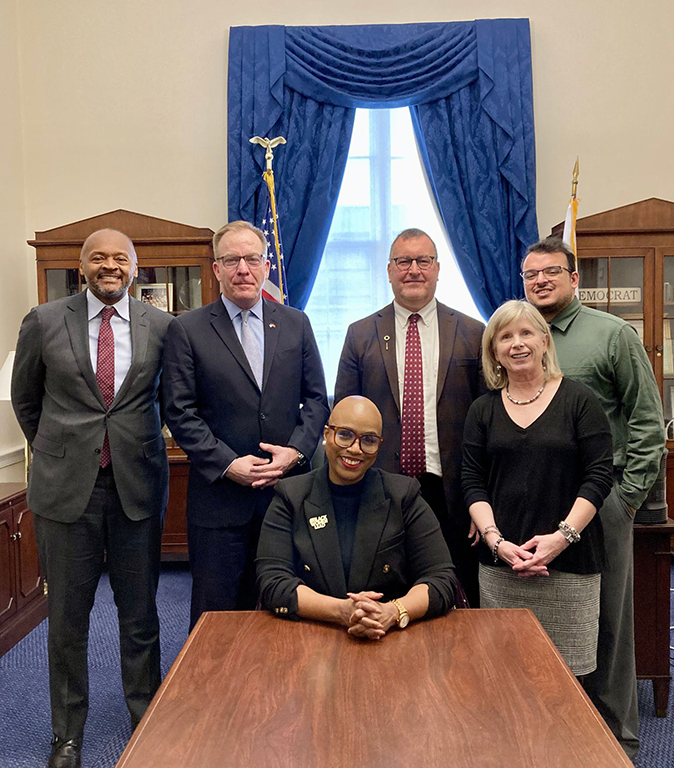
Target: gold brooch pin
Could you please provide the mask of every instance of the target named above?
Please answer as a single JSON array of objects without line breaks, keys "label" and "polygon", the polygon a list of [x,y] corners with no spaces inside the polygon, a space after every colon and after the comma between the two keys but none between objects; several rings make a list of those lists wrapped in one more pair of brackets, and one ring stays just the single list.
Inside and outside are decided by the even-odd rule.
[{"label": "gold brooch pin", "polygon": [[387,352],[389,348],[388,343],[390,341],[390,337],[389,335],[385,335],[383,338],[383,339],[385,342],[385,349]]},{"label": "gold brooch pin", "polygon": [[314,517],[310,518],[309,522],[312,527],[316,530],[324,528],[328,523],[328,519],[327,515],[320,515],[322,516]]}]

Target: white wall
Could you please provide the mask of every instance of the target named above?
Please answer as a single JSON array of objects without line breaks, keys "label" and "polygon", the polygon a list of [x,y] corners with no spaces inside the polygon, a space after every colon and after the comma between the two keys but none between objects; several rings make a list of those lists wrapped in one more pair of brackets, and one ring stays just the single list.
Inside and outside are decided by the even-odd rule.
[{"label": "white wall", "polygon": [[[214,0],[0,0],[0,38],[3,110],[10,116],[0,122],[1,165],[10,165],[2,212],[3,277],[17,278],[18,287],[1,280],[3,318],[0,345],[8,346],[23,313],[35,299],[33,253],[22,244],[34,232],[120,207],[200,226],[219,227],[226,217],[226,60],[228,26],[265,23],[310,24],[392,23],[524,16],[531,19],[537,147],[539,225],[542,235],[563,218],[569,194],[571,172],[576,155],[581,155],[580,216],[652,196],[674,199],[674,101],[670,82],[674,66],[674,49],[669,38],[674,27],[674,4],[667,0],[638,4],[621,0],[482,0],[418,0],[414,3],[387,0],[295,1],[259,4]],[[19,153],[6,148],[20,144],[22,130],[25,162],[22,173]]]},{"label": "white wall", "polygon": [[[0,368],[5,361],[8,352],[14,349],[20,321],[29,303],[29,287],[35,283],[35,271],[31,262],[30,249],[25,244],[26,223],[21,101],[16,7],[15,3],[2,1],[0,6],[0,103],[2,110],[0,121],[0,270]],[[16,460],[22,451],[23,440],[9,402],[0,401],[0,482],[21,480],[22,468],[17,466],[5,466],[8,461]]]}]

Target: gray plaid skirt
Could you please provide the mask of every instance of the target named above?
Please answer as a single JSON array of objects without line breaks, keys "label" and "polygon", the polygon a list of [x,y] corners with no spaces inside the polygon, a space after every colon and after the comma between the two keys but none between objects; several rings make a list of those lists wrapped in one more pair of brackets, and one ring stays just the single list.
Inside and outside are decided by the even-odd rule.
[{"label": "gray plaid skirt", "polygon": [[479,564],[480,604],[481,608],[528,608],[534,613],[566,662],[576,676],[589,674],[596,669],[596,662],[601,574],[578,574],[549,570],[549,577],[518,577],[509,567],[496,567]]}]

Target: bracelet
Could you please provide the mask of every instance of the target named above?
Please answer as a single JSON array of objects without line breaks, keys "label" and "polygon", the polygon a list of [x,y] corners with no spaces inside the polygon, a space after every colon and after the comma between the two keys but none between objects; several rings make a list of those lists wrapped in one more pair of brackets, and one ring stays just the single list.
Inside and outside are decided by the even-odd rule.
[{"label": "bracelet", "polygon": [[562,534],[569,544],[571,544],[579,542],[581,537],[577,530],[572,526],[563,520],[558,524],[558,529]]},{"label": "bracelet", "polygon": [[480,534],[484,540],[488,532],[495,532],[499,536],[501,536],[501,532],[495,524],[493,524],[485,527],[485,528]]},{"label": "bracelet", "polygon": [[499,537],[496,541],[492,548],[492,553],[494,561],[494,565],[498,563],[498,548],[500,543],[504,541],[504,537],[500,534]]}]

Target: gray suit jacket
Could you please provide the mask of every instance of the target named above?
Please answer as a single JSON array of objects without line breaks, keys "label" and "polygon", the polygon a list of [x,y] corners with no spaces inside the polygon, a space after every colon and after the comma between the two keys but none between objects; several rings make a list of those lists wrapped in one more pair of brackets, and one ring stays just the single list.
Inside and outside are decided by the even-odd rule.
[{"label": "gray suit jacket", "polygon": [[130,297],[132,356],[130,369],[109,410],[105,406],[92,365],[89,350],[86,294],[82,293],[35,307],[23,320],[18,340],[12,380],[12,400],[17,419],[33,451],[27,501],[30,508],[37,514],[56,521],[73,522],[84,513],[99,471],[100,453],[107,428],[113,461],[112,465],[117,488],[126,515],[135,521],[163,513],[168,499],[168,464],[162,432],[159,400],[164,338],[173,317]]}]

